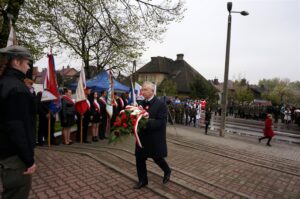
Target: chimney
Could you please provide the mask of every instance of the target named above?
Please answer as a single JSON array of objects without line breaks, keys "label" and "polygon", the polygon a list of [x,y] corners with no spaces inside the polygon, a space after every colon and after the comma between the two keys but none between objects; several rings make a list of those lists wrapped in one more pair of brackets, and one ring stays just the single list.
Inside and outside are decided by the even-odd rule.
[{"label": "chimney", "polygon": [[184,54],[177,54],[177,60],[183,60]]},{"label": "chimney", "polygon": [[218,85],[219,83],[218,79],[216,77],[213,81],[214,86],[215,85]]}]

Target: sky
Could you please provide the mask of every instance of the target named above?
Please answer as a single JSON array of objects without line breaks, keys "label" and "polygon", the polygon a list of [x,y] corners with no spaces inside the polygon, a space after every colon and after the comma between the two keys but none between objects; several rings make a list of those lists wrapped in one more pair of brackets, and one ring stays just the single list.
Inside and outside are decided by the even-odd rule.
[{"label": "sky", "polygon": [[[300,82],[300,0],[237,0],[232,2],[233,6],[232,11],[249,11],[249,16],[243,16],[237,13],[232,13],[230,58],[229,67],[229,79],[234,80],[244,78],[251,84],[257,84],[259,80],[277,78]],[[173,22],[168,26],[168,30],[162,35],[162,41],[153,42],[147,42],[147,49],[137,64],[138,69],[151,60],[151,57],[161,56],[170,58],[175,60],[177,54],[184,54],[184,60],[188,63],[207,79],[212,79],[216,78],[223,83],[224,75],[228,13],[227,8],[227,1],[221,0],[185,0],[185,6],[187,10],[184,14],[184,19],[178,23]],[[67,65],[76,66],[78,70],[79,63],[67,57],[59,56],[56,60],[57,69]],[[46,63],[45,58],[35,63],[37,65]]]},{"label": "sky", "polygon": [[[246,78],[250,84],[257,84],[260,79],[271,79],[277,77],[283,79],[287,78],[291,81],[300,81],[300,0],[237,0],[232,2],[233,6],[232,11],[249,11],[249,16],[243,16],[236,13],[232,13],[230,58],[229,67],[229,79],[237,79]],[[211,79],[218,78],[222,83],[224,78],[228,14],[227,7],[227,1],[219,0],[186,0],[186,6],[187,10],[184,19],[179,23],[174,23],[169,26],[168,30],[163,36],[162,42],[148,42],[148,49],[142,57],[143,61],[150,62],[150,57],[161,56],[176,60],[176,54],[180,53],[184,54],[184,59],[207,79]]]}]

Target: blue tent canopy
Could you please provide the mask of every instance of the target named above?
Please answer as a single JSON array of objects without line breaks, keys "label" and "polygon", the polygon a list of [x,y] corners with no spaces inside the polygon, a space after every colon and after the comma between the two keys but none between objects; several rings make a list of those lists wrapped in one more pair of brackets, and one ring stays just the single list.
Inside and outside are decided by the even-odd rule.
[{"label": "blue tent canopy", "polygon": [[[102,72],[94,77],[86,81],[87,87],[92,89],[93,90],[98,92],[109,89],[109,76],[107,72],[105,71]],[[117,81],[118,80],[113,79],[114,86],[114,90],[117,91],[129,92],[130,90],[130,88],[129,87],[124,85]],[[75,90],[77,86],[77,83],[75,83],[70,85],[70,88]]]}]

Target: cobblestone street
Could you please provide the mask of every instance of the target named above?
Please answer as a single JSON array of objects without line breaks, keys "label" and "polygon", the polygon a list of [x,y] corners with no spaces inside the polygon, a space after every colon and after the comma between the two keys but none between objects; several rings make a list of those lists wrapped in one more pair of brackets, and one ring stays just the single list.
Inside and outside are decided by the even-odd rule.
[{"label": "cobblestone street", "polygon": [[169,155],[167,159],[173,170],[170,183],[162,185],[162,171],[154,164],[152,160],[148,160],[148,168],[149,186],[138,191],[132,188],[137,180],[135,167],[134,146],[134,141],[133,137],[115,145],[107,144],[107,140],[91,144],[74,144],[70,146],[62,145],[49,147],[40,147],[36,149],[38,172],[33,175],[33,184],[30,198],[141,198],[262,198],[287,198],[296,199],[300,198],[300,149],[299,145],[274,142],[272,147],[266,147],[264,143],[259,143],[255,137],[246,137],[228,134],[224,137],[219,137],[216,132],[212,132],[208,135],[204,135],[203,129],[181,126],[168,126],[168,145]]}]

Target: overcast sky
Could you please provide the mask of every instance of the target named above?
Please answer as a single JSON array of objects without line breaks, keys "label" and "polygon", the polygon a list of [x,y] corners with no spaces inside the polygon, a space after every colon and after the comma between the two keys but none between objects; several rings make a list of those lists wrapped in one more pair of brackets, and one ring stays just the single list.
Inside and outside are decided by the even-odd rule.
[{"label": "overcast sky", "polygon": [[[277,77],[282,79],[287,78],[293,81],[300,81],[300,0],[237,0],[233,2],[233,11],[240,11],[244,10],[250,13],[247,17],[239,14],[232,14],[231,45],[229,73],[229,79],[233,79],[246,78],[250,84],[257,84],[259,80],[264,78],[269,79]],[[150,42],[147,44],[148,48],[138,63],[138,69],[151,60],[151,57],[161,56],[170,58],[176,60],[176,54],[183,53],[184,59],[207,79],[218,78],[222,83],[224,78],[225,54],[228,15],[227,6],[228,1],[220,0],[185,0],[187,9],[183,20],[179,23],[173,23],[168,26],[168,30],[162,37],[162,42]],[[78,66],[79,65],[69,58],[62,59],[58,57],[56,61],[57,68],[61,68],[64,65]],[[43,65],[44,61],[39,61],[35,65]]]},{"label": "overcast sky", "polygon": [[[229,79],[234,79],[245,78],[252,84],[256,84],[260,80],[264,78],[270,79],[276,77],[282,78],[287,78],[293,81],[300,81],[300,0],[237,0],[233,2],[233,11],[240,11],[244,10],[249,12],[249,16],[243,16],[239,14],[232,14],[231,45],[229,73]],[[184,18],[181,23],[174,23],[170,25],[168,30],[163,36],[163,42],[150,42],[147,50],[142,58],[144,62],[150,61],[150,57],[157,56],[164,56],[175,60],[178,53],[184,53],[184,59],[207,79],[217,78],[222,82],[224,78],[225,54],[228,15],[227,6],[227,1],[221,0],[186,0],[186,4],[187,10]]]}]

